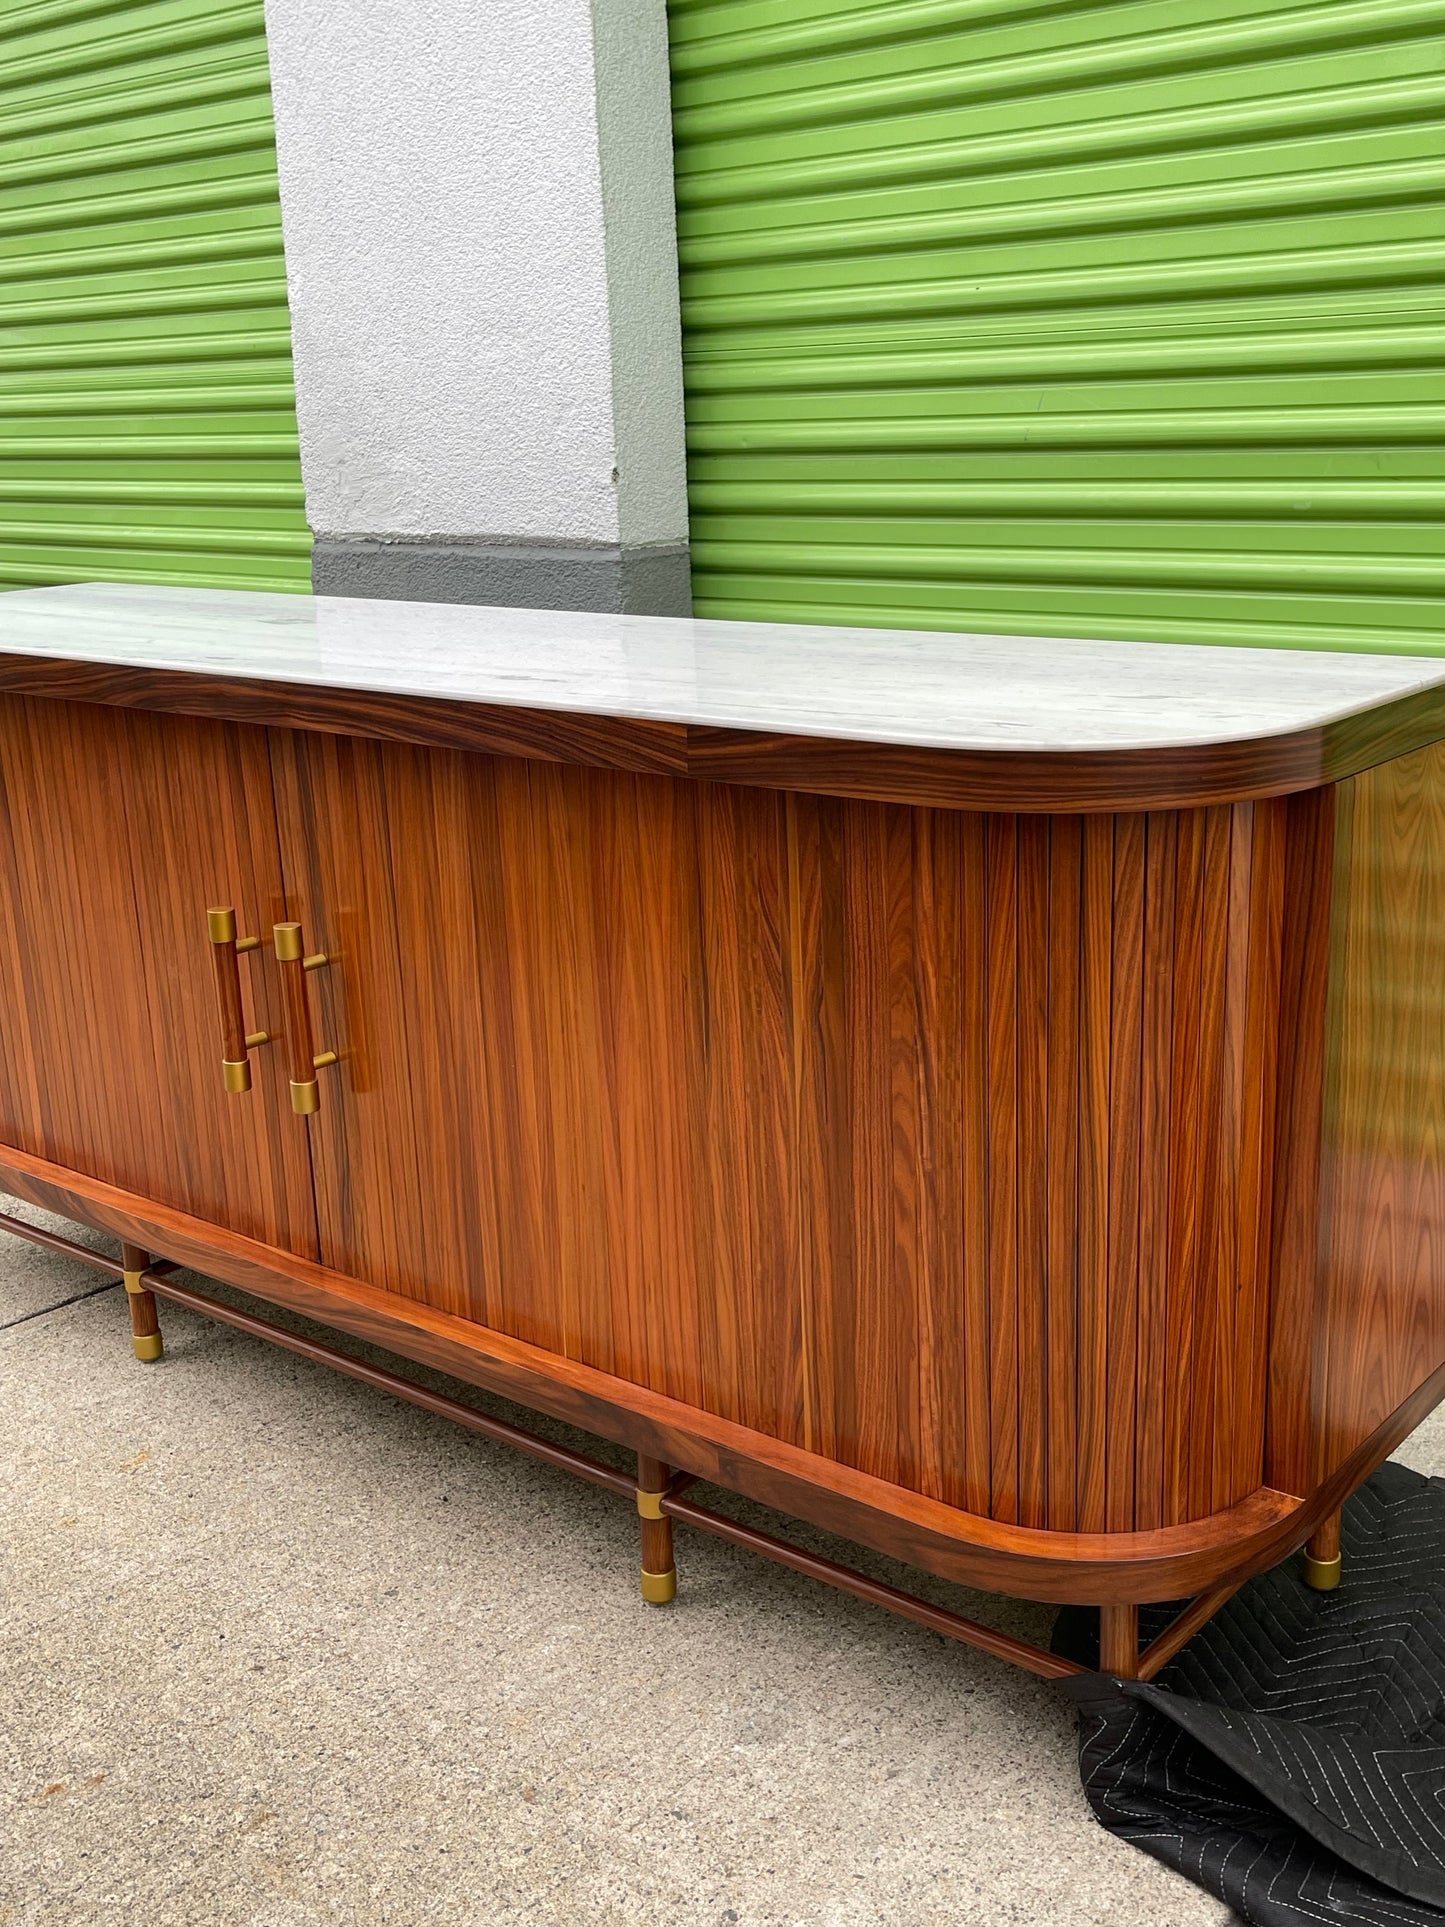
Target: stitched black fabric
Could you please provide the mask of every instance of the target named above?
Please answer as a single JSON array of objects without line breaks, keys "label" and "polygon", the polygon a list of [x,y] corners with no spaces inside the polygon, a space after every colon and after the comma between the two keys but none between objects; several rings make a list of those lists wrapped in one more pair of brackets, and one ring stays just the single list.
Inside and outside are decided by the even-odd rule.
[{"label": "stitched black fabric", "polygon": [[[1103,1825],[1188,1876],[1260,1927],[1347,1921],[1365,1927],[1413,1927],[1445,1923],[1445,1483],[1387,1463],[1344,1510],[1342,1585],[1323,1595],[1303,1585],[1295,1559],[1249,1583],[1153,1682],[1114,1683],[1094,1673],[1072,1687],[1080,1708],[1080,1770],[1086,1794]],[[1067,1608],[1056,1626],[1054,1648],[1083,1663],[1097,1666],[1097,1615]],[[1166,1624],[1173,1610],[1156,1607],[1143,1616],[1145,1639]]]}]

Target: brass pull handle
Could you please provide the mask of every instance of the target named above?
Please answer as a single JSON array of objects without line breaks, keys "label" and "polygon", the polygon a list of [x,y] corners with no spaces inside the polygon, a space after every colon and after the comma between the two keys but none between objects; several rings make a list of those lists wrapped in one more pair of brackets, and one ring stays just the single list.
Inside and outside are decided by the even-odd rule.
[{"label": "brass pull handle", "polygon": [[288,922],[273,926],[274,951],[282,970],[290,1064],[290,1087],[293,1110],[302,1117],[320,1111],[320,1094],[316,1071],[337,1064],[339,1055],[333,1049],[314,1053],[305,974],[327,965],[330,960],[325,951],[305,955],[300,923]]},{"label": "brass pull handle", "polygon": [[251,1089],[250,1051],[270,1041],[270,1034],[263,1030],[246,1032],[238,960],[240,954],[260,949],[260,936],[238,938],[235,911],[229,906],[208,909],[208,925],[221,1021],[224,1089],[231,1094],[241,1094]]}]

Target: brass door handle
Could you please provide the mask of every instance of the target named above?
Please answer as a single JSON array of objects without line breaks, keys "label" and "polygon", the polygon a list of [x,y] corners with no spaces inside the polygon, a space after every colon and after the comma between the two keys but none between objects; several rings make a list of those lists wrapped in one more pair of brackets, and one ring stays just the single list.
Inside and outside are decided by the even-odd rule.
[{"label": "brass door handle", "polygon": [[276,923],[272,933],[277,960],[281,964],[286,1013],[286,1026],[290,1063],[290,1087],[293,1110],[302,1117],[320,1111],[320,1094],[316,1071],[337,1064],[339,1055],[333,1049],[314,1053],[308,998],[305,979],[307,972],[326,966],[330,960],[325,951],[305,955],[300,922]]},{"label": "brass door handle", "polygon": [[230,905],[208,909],[208,928],[221,1021],[224,1089],[231,1094],[241,1094],[251,1089],[250,1051],[270,1041],[270,1034],[264,1030],[246,1032],[238,960],[239,954],[260,949],[262,939],[258,936],[238,938],[235,911]]}]

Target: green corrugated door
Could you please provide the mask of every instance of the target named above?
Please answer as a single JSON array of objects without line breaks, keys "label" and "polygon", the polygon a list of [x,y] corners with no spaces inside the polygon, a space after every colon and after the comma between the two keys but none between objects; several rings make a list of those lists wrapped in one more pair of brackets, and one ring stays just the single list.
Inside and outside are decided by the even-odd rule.
[{"label": "green corrugated door", "polygon": [[1158,0],[1132,5],[1039,0],[671,0],[696,608],[711,615],[1373,650],[1444,650],[1445,351],[1445,3],[1435,0],[1269,6],[1258,0]]},{"label": "green corrugated door", "polygon": [[49,0],[0,8],[0,587],[99,579],[301,590],[309,586],[310,541],[303,504],[262,0]]}]

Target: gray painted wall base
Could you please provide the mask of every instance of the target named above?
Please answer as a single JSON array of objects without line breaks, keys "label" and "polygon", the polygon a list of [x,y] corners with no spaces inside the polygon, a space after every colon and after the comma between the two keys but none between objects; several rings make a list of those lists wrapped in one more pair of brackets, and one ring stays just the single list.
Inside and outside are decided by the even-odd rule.
[{"label": "gray painted wall base", "polygon": [[417,601],[672,616],[691,615],[690,565],[687,545],[621,548],[602,545],[557,546],[318,537],[313,549],[312,584],[317,594]]}]

